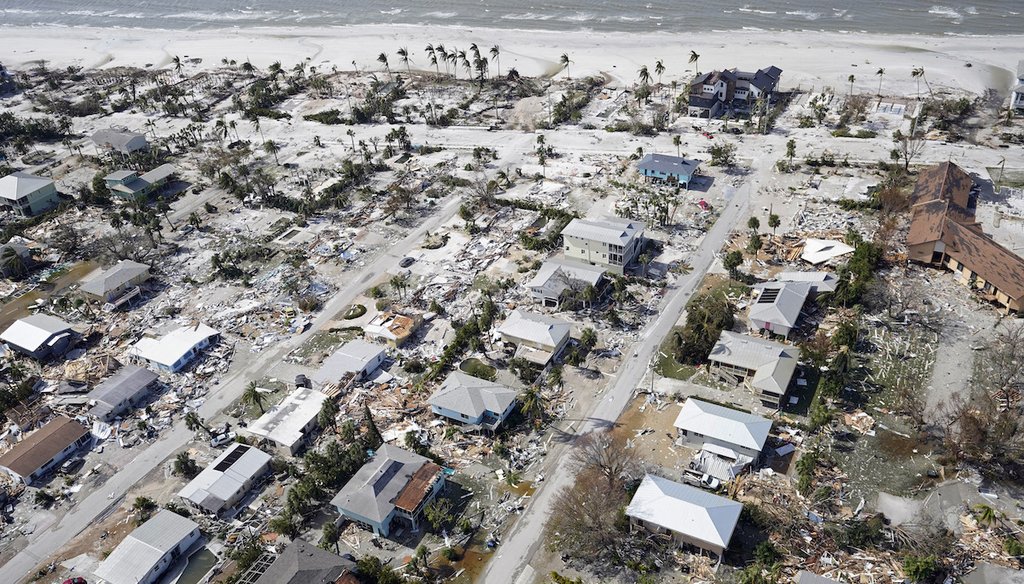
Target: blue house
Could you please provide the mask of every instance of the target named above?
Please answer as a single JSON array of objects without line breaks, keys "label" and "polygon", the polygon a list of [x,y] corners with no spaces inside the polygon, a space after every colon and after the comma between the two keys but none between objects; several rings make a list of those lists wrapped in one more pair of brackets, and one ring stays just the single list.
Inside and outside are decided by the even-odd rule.
[{"label": "blue house", "polygon": [[638,170],[650,181],[665,182],[671,184],[678,184],[688,188],[689,183],[699,169],[700,161],[661,154],[648,154],[638,163]]},{"label": "blue house", "polygon": [[442,489],[445,482],[443,469],[425,457],[385,443],[331,501],[341,515],[372,530],[375,535],[389,537],[393,522],[397,521],[418,530],[424,509]]},{"label": "blue house", "polygon": [[494,430],[501,425],[512,411],[516,403],[516,392],[505,386],[468,375],[460,371],[454,371],[445,380],[440,387],[429,399],[432,411],[436,414],[468,426],[478,426],[483,429]]}]

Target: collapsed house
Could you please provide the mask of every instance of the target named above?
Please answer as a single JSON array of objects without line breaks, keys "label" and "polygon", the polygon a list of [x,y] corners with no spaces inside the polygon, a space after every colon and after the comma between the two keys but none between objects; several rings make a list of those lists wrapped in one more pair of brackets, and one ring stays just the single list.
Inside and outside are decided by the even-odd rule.
[{"label": "collapsed house", "polygon": [[255,584],[359,584],[360,580],[354,575],[357,571],[355,562],[313,545],[301,539],[295,539],[278,554],[269,565],[263,562],[256,562],[239,581]]},{"label": "collapsed house", "polygon": [[983,232],[980,223],[976,222],[972,192],[974,182],[971,176],[954,163],[946,162],[921,171],[911,198],[912,211],[910,227],[907,236],[908,256],[912,261],[951,270],[959,282],[977,291],[985,300],[1001,306],[1007,314],[1021,311],[1024,306],[1024,258],[999,244]]},{"label": "collapsed house", "polygon": [[322,387],[331,384],[339,384],[345,381],[360,381],[368,378],[380,368],[386,358],[386,352],[381,346],[373,344],[361,339],[356,339],[346,343],[326,359],[318,370],[311,376],[312,380]]},{"label": "collapsed house", "polygon": [[702,401],[691,397],[685,401],[674,423],[677,433],[677,442],[701,449],[691,466],[694,471],[707,474],[723,481],[730,480],[759,460],[772,425],[772,421],[762,417]]},{"label": "collapsed house", "polygon": [[626,509],[626,514],[630,519],[630,528],[640,528],[651,532],[668,534],[677,546],[690,545],[721,556],[728,547],[743,507],[741,503],[654,475],[646,474]]},{"label": "collapsed house", "polygon": [[317,418],[324,402],[329,398],[319,390],[303,387],[299,387],[278,404],[270,408],[259,418],[248,425],[243,431],[254,436],[264,438],[276,444],[284,454],[295,455],[311,440],[313,431],[317,428]]},{"label": "collapsed house", "polygon": [[422,325],[422,316],[417,314],[412,316],[390,312],[380,312],[371,319],[364,327],[364,334],[367,340],[382,343],[393,348],[401,347],[416,331]]},{"label": "collapsed house", "polygon": [[721,380],[737,385],[744,385],[753,391],[764,405],[777,408],[781,405],[797,366],[800,351],[797,347],[727,331],[722,331],[719,338],[708,357],[710,371]]},{"label": "collapsed house", "polygon": [[503,385],[474,377],[460,371],[453,371],[446,378],[438,390],[431,395],[428,401],[434,413],[462,424],[465,430],[482,429],[492,431],[497,429],[513,411],[516,404],[517,392]]},{"label": "collapsed house", "polygon": [[822,293],[835,292],[838,280],[834,274],[822,271],[805,272],[797,271],[791,272],[779,272],[773,281],[786,283],[791,282],[800,282],[810,284],[810,293],[812,297]]},{"label": "collapsed house", "polygon": [[15,351],[37,360],[43,360],[51,356],[62,356],[72,347],[79,337],[78,333],[73,330],[72,325],[56,317],[44,314],[35,314],[19,319],[0,334],[0,339]]},{"label": "collapsed house", "polygon": [[58,416],[37,430],[29,434],[0,457],[0,468],[16,481],[30,485],[44,476],[76,452],[90,443],[92,438],[89,429],[77,421],[64,416]]},{"label": "collapsed house", "polygon": [[424,509],[436,496],[444,486],[445,480],[442,468],[425,457],[385,443],[330,502],[343,517],[369,528],[377,535],[388,538],[395,521],[406,523],[414,530],[418,530]]},{"label": "collapsed house", "polygon": [[269,471],[272,456],[250,445],[235,443],[218,457],[182,489],[178,494],[188,505],[204,513],[219,515],[229,510],[243,498],[253,487],[257,481]]},{"label": "collapsed house", "polygon": [[159,380],[158,375],[147,369],[131,365],[126,365],[113,375],[96,386],[87,396],[93,406],[89,411],[87,415],[104,422],[110,422],[127,411],[136,408],[142,402]]},{"label": "collapsed house", "polygon": [[160,580],[161,576],[200,538],[201,534],[198,524],[169,510],[163,509],[128,535],[96,569],[95,575],[109,584],[152,584]]},{"label": "collapsed house", "polygon": [[220,336],[220,332],[200,322],[193,325],[180,327],[159,338],[144,337],[135,343],[129,350],[128,355],[140,362],[146,363],[160,371],[177,373],[189,365],[201,351],[217,341]]},{"label": "collapsed house", "polygon": [[545,366],[559,355],[569,342],[571,326],[567,321],[517,309],[512,311],[497,331],[504,342],[516,345],[515,357],[524,359],[538,365]]}]

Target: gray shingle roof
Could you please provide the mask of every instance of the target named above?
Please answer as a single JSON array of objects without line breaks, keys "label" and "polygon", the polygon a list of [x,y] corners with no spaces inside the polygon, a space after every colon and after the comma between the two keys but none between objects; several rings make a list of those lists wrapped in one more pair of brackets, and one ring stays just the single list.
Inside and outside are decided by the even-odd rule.
[{"label": "gray shingle roof", "polygon": [[259,579],[253,584],[333,584],[340,576],[355,569],[354,563],[331,552],[320,548],[300,539],[296,539],[286,547]]},{"label": "gray shingle roof", "polygon": [[750,309],[749,316],[752,321],[757,320],[785,326],[789,328],[795,327],[807,298],[810,293],[811,284],[806,282],[770,282],[755,286],[762,291]]},{"label": "gray shingle roof", "polygon": [[698,168],[700,164],[700,160],[682,158],[670,155],[656,154],[652,153],[645,156],[638,164],[638,169],[667,174],[691,176]]},{"label": "gray shingle roof", "polygon": [[728,331],[723,331],[708,357],[709,360],[754,370],[751,384],[754,388],[779,395],[784,394],[795,370],[800,353],[799,348]]},{"label": "gray shingle roof", "polygon": [[499,333],[517,339],[521,339],[551,347],[556,347],[561,344],[570,333],[571,327],[570,323],[559,319],[517,309],[513,311],[499,328]]},{"label": "gray shingle roof", "polygon": [[147,265],[129,260],[122,260],[81,286],[82,291],[98,296],[102,296],[147,272],[151,268]]},{"label": "gray shingle roof", "polygon": [[428,399],[431,405],[462,413],[474,419],[482,415],[487,411],[497,414],[503,413],[515,400],[517,395],[515,391],[503,385],[474,377],[459,371],[454,371],[445,379],[440,388]]},{"label": "gray shingle roof", "polygon": [[148,388],[158,378],[157,374],[145,368],[132,365],[126,365],[113,375],[96,386],[87,396],[91,400],[95,400],[98,404],[89,411],[92,416],[103,417],[125,400],[133,399]]},{"label": "gray shingle roof", "polygon": [[698,433],[730,444],[758,451],[762,449],[772,426],[772,421],[762,417],[692,398],[688,398],[684,403],[674,423],[676,428]]},{"label": "gray shingle roof", "polygon": [[417,470],[430,461],[422,456],[385,443],[375,454],[373,458],[362,467],[332,500],[331,504],[338,508],[378,522],[383,520],[395,509],[394,501],[398,496]]},{"label": "gray shingle roof", "polygon": [[574,219],[568,223],[561,233],[564,236],[576,237],[593,241],[603,242],[615,245],[626,245],[635,237],[643,232],[645,227],[641,222],[617,218],[597,220],[581,219]]}]

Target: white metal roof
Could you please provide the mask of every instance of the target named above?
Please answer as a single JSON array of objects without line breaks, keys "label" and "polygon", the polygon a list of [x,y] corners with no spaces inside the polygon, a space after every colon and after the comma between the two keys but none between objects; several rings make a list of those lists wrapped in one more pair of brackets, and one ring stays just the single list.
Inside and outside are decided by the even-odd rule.
[{"label": "white metal roof", "polygon": [[95,575],[111,584],[135,584],[147,576],[168,551],[176,547],[198,528],[198,524],[171,511],[164,509],[129,534],[97,568]]},{"label": "white metal roof", "polygon": [[147,265],[129,260],[122,260],[81,286],[82,291],[99,296],[102,296],[124,284],[145,273],[151,268]]},{"label": "white metal roof", "polygon": [[318,416],[323,403],[328,398],[325,394],[317,390],[306,388],[298,388],[290,394],[280,403],[270,408],[258,419],[247,427],[247,431],[252,434],[264,437],[282,446],[291,448],[304,438],[303,429]]},{"label": "white metal roof", "polygon": [[202,323],[184,326],[174,330],[157,339],[146,337],[141,339],[129,350],[129,354],[142,358],[148,361],[170,367],[200,343],[219,334],[218,331]]},{"label": "white metal roof", "polygon": [[571,324],[562,320],[544,315],[515,309],[497,331],[504,336],[529,341],[553,348],[558,346],[570,335]]},{"label": "white metal roof", "polygon": [[795,271],[793,272],[782,272],[778,274],[775,279],[779,282],[807,282],[811,284],[813,291],[817,293],[834,291],[836,288],[837,279],[835,275],[831,273],[822,271],[806,272]]},{"label": "white metal roof", "polygon": [[688,398],[684,403],[674,423],[675,427],[744,448],[759,451],[763,448],[772,424],[770,420],[761,417],[692,398]]},{"label": "white metal roof", "polygon": [[785,393],[796,367],[800,352],[798,347],[792,346],[723,330],[707,359],[713,361],[753,370],[754,374],[750,384],[757,389],[780,395]]},{"label": "white metal roof", "polygon": [[645,226],[640,222],[618,218],[596,220],[588,219],[574,219],[568,223],[561,233],[564,236],[577,237],[583,239],[625,246],[635,237],[643,233]]},{"label": "white metal roof", "polygon": [[801,257],[805,261],[813,265],[822,264],[834,258],[853,252],[854,248],[842,242],[836,241],[816,239],[807,239]]},{"label": "white metal roof", "polygon": [[16,321],[0,335],[0,340],[17,346],[27,351],[32,352],[36,351],[49,339],[55,334],[64,332],[72,328],[70,324],[54,316],[43,314],[33,314]]},{"label": "white metal roof", "polygon": [[44,177],[40,177],[29,173],[19,171],[8,175],[0,179],[0,198],[14,201],[45,187],[54,184],[52,180]]},{"label": "white metal roof", "polygon": [[488,411],[498,414],[502,413],[516,400],[517,392],[500,384],[477,378],[460,371],[454,371],[445,379],[440,388],[428,399],[431,405],[467,415],[474,419]]},{"label": "white metal roof", "polygon": [[214,513],[219,512],[227,502],[240,492],[245,484],[256,477],[265,470],[272,456],[252,446],[239,443],[235,443],[223,453],[181,490],[178,495]]},{"label": "white metal roof", "polygon": [[109,147],[123,153],[127,153],[147,147],[147,141],[145,135],[123,129],[113,128],[97,130],[91,137],[92,141],[99,146]]},{"label": "white metal roof", "polygon": [[767,322],[782,325],[789,328],[795,327],[800,315],[804,304],[810,292],[811,285],[806,282],[771,282],[755,286],[762,291],[750,308],[749,317],[752,321]]},{"label": "white metal roof", "polygon": [[724,498],[696,488],[653,475],[647,474],[626,510],[627,515],[724,549],[728,546],[743,506],[739,502]]}]

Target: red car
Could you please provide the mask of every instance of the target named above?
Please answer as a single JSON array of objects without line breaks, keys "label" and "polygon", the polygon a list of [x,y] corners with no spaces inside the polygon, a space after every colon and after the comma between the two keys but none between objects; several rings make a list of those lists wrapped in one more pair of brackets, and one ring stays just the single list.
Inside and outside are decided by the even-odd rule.
[{"label": "red car", "polygon": [[70,578],[65,580],[62,584],[87,584],[87,582],[84,578],[80,577]]}]

